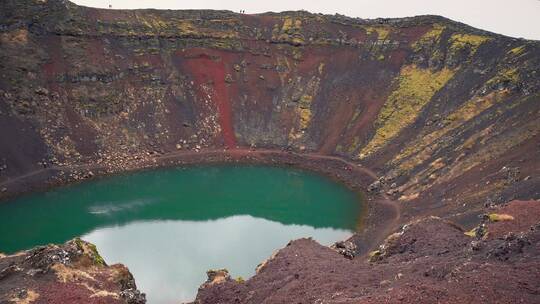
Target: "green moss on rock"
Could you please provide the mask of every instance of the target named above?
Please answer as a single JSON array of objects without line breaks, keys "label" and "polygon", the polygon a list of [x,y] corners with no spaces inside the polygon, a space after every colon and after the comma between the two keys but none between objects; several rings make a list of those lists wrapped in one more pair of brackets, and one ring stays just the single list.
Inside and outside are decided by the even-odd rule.
[{"label": "green moss on rock", "polygon": [[370,141],[361,151],[358,157],[362,159],[377,151],[398,135],[400,131],[415,121],[424,106],[430,101],[434,94],[442,88],[454,75],[455,71],[446,68],[436,71],[429,69],[420,68],[415,65],[409,65],[402,68],[400,74],[397,79],[398,86],[390,95],[379,113],[375,124],[377,128],[374,135]]},{"label": "green moss on rock", "polygon": [[450,44],[449,49],[451,53],[456,53],[460,51],[465,48],[470,48],[470,55],[474,55],[476,52],[479,46],[485,42],[490,40],[490,38],[485,36],[457,33],[452,35],[449,40]]}]

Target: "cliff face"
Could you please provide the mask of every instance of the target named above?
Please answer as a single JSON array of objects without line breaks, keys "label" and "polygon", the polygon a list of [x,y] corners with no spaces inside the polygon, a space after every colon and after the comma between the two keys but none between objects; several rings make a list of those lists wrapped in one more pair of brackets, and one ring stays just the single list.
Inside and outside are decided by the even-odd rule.
[{"label": "cliff face", "polygon": [[510,38],[482,31],[436,16],[395,19],[365,20],[297,12],[275,14],[243,15],[225,11],[102,10],[82,7],[60,0],[6,0],[0,13],[0,149],[1,163],[0,182],[27,175],[44,167],[98,164],[113,170],[123,170],[155,155],[176,151],[245,147],[284,149],[341,156],[375,170],[382,177],[381,188],[407,205],[407,209],[434,214],[458,214],[512,198],[539,198],[539,153],[540,42]]}]

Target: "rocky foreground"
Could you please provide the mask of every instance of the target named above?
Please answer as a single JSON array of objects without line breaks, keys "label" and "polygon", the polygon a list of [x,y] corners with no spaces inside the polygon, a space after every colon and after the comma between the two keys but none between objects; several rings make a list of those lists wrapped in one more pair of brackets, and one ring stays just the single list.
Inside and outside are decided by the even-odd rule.
[{"label": "rocky foreground", "polygon": [[7,256],[0,255],[0,303],[17,303],[21,304],[40,303],[60,304],[69,303],[116,303],[141,304],[146,302],[145,297],[137,288],[133,277],[127,268],[120,264],[108,266],[96,250],[95,246],[79,239],[75,239],[62,245],[51,245],[38,247],[30,250]]},{"label": "rocky foreground", "polygon": [[514,201],[506,206],[491,212],[480,226],[472,231],[464,231],[456,225],[436,217],[427,217],[405,225],[398,231],[388,237],[378,250],[372,252],[368,257],[362,256],[350,259],[309,239],[295,240],[259,267],[256,275],[245,283],[217,276],[216,284],[206,283],[199,292],[195,303],[400,303],[540,303],[540,201]]}]

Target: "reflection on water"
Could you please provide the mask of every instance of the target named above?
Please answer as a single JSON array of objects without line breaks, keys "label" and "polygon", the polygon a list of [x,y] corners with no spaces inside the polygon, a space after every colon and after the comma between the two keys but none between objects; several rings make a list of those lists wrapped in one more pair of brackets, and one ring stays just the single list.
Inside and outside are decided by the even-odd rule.
[{"label": "reflection on water", "polygon": [[134,200],[126,202],[111,202],[103,203],[101,202],[96,205],[90,206],[88,207],[88,211],[90,214],[99,215],[109,216],[117,212],[125,211],[138,208],[148,204],[152,203],[153,200],[149,199],[141,199],[137,200]]},{"label": "reflection on water", "polygon": [[207,269],[224,267],[232,270],[232,275],[247,277],[252,274],[256,265],[292,239],[311,236],[326,244],[345,238],[356,226],[361,210],[358,195],[324,177],[299,170],[261,166],[222,166],[172,168],[111,177],[22,197],[12,202],[0,204],[0,251],[7,253],[49,243],[62,243],[79,235],[96,244],[109,263],[124,262],[135,273],[138,284],[148,295],[150,303],[166,303],[173,299],[192,299],[198,285],[203,281]]},{"label": "reflection on water", "polygon": [[217,220],[201,221],[174,221],[138,222],[116,227],[101,228],[84,235],[83,239],[96,244],[106,261],[110,263],[120,262],[128,266],[135,277],[139,289],[147,293],[148,303],[177,303],[194,299],[198,286],[206,279],[205,270],[219,268],[227,268],[233,277],[247,278],[253,275],[256,265],[271,255],[276,249],[284,247],[290,240],[310,236],[321,243],[327,245],[350,236],[351,232],[345,229],[315,228],[305,225],[287,225],[247,215],[240,215]]}]

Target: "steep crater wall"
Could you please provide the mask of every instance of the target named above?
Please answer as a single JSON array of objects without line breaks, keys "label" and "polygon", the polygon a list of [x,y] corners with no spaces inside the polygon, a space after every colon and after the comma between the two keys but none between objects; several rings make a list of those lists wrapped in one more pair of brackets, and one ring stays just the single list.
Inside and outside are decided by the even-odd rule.
[{"label": "steep crater wall", "polygon": [[[67,1],[8,1],[0,11],[0,181],[3,197],[21,190],[14,184],[21,183],[28,188],[34,185],[88,177],[92,167],[98,165],[112,172],[144,166],[156,156],[222,149],[268,149],[337,156],[374,170],[381,180],[372,187],[403,203],[404,217],[419,214],[438,214],[465,223],[471,222],[486,204],[497,204],[513,199],[539,199],[539,134],[540,43],[506,37],[483,31],[437,16],[369,20],[296,12],[247,15],[223,11],[102,10],[77,6]],[[76,168],[75,173],[63,174],[63,168]],[[55,172],[41,177],[44,168]]]}]

